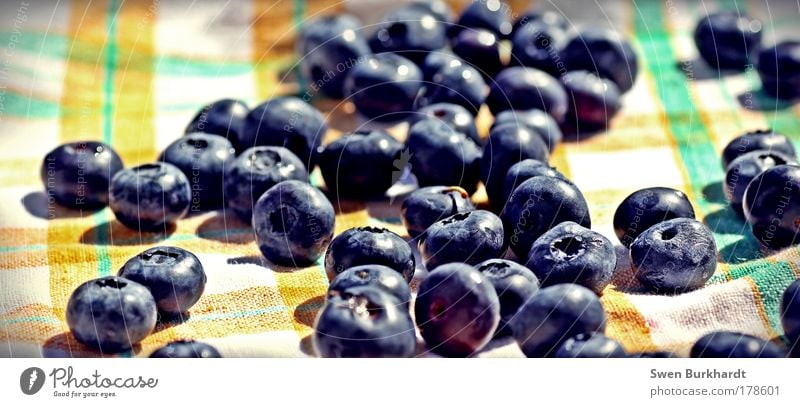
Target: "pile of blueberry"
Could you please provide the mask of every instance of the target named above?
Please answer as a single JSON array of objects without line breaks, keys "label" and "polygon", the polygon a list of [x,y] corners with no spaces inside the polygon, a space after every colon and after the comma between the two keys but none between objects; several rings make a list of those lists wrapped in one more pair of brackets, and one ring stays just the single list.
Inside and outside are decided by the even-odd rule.
[{"label": "pile of blueberry", "polygon": [[[301,96],[275,97],[251,109],[241,101],[224,99],[204,107],[156,162],[127,169],[111,146],[94,142],[67,143],[49,153],[41,170],[47,190],[62,205],[82,210],[109,206],[121,224],[139,232],[167,232],[173,223],[191,212],[228,209],[252,227],[261,253],[272,264],[294,268],[311,266],[322,259],[331,285],[315,323],[314,350],[322,357],[411,357],[427,351],[458,357],[473,355],[495,337],[513,338],[528,357],[630,357],[619,343],[604,335],[607,317],[599,297],[614,278],[618,260],[613,242],[591,229],[590,207],[577,185],[547,162],[564,137],[606,130],[638,76],[638,61],[630,42],[613,31],[595,28],[573,30],[559,14],[532,10],[511,22],[509,6],[498,0],[471,2],[457,18],[443,1],[418,1],[394,10],[367,33],[352,15],[326,16],[305,25],[298,36],[298,73],[309,89]],[[70,298],[66,318],[76,340],[107,353],[128,350],[152,331],[158,319],[184,315],[200,298],[207,280],[197,257],[181,248],[154,247],[129,260],[116,276],[84,282]],[[703,287],[717,268],[717,247],[711,230],[698,220],[686,194],[670,188],[654,187],[633,192],[618,207],[612,223],[644,291],[655,294],[679,294]],[[770,249],[792,246],[800,229],[800,169],[788,138],[771,131],[753,131],[733,140],[722,154],[727,170],[726,194],[734,209],[744,214],[758,240]],[[743,68],[760,39],[760,29],[747,18],[720,13],[701,20],[695,37],[701,56],[718,69]],[[335,208],[348,200],[382,199],[403,171],[412,173],[420,188],[404,197],[400,215],[411,240],[377,226],[348,229],[334,238]],[[800,54],[794,41],[760,51],[759,67],[765,91],[778,97],[793,97],[800,74]],[[782,356],[787,352],[777,345],[738,333],[716,332],[697,341],[692,356]],[[364,126],[322,146],[329,123],[309,101],[321,95],[350,102]],[[795,345],[800,339],[800,285],[796,282],[787,289],[782,306],[787,337]],[[214,357],[220,354],[207,344],[180,340],[154,352],[156,357]],[[495,118],[486,138],[479,134],[474,119],[484,104]],[[384,129],[387,124],[408,122],[407,136],[402,143]],[[470,199],[483,183],[489,203],[480,207]],[[410,284],[420,263],[427,269],[413,296]],[[317,189],[308,178],[317,166],[326,186]],[[633,356],[658,357],[670,355],[657,352]]]}]

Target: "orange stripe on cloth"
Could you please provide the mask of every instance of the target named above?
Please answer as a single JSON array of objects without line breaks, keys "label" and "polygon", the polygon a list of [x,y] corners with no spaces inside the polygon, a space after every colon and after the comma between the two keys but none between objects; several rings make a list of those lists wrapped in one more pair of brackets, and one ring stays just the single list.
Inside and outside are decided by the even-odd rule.
[{"label": "orange stripe on cloth", "polygon": [[628,299],[624,293],[611,289],[606,289],[600,299],[608,317],[608,323],[606,329],[606,334],[610,337],[616,340],[629,352],[635,352],[654,351],[658,350],[657,346],[654,344],[650,335],[650,330],[643,316],[638,310]]}]

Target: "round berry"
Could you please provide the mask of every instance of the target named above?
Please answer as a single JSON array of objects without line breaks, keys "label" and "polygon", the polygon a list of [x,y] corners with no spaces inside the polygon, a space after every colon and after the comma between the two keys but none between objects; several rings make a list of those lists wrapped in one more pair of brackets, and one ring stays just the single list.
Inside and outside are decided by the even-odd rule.
[{"label": "round berry", "polygon": [[149,231],[159,231],[183,217],[188,213],[190,206],[200,202],[195,199],[189,181],[180,169],[168,163],[152,163],[119,171],[112,180],[110,188],[110,207],[119,221],[127,227],[134,230]]},{"label": "round berry", "polygon": [[695,218],[695,213],[691,203],[683,192],[671,188],[661,187],[652,187],[638,190],[627,197],[620,203],[614,214],[613,223],[616,235],[625,247],[629,247],[635,238],[648,228],[658,223],[675,218]]},{"label": "round berry", "polygon": [[410,160],[411,170],[415,176],[420,186],[456,185],[461,187],[471,194],[477,190],[480,174],[481,148],[477,143],[442,120],[431,118],[418,121],[410,128],[406,142],[406,146],[411,154]]},{"label": "round berry", "polygon": [[548,148],[551,153],[561,141],[563,137],[562,132],[557,122],[550,115],[543,111],[538,109],[531,109],[522,111],[507,110],[502,112],[495,116],[492,128],[498,127],[501,125],[510,123],[529,128],[541,136]]},{"label": "round berry", "polygon": [[497,74],[503,67],[499,41],[495,34],[486,30],[476,30],[468,29],[460,32],[452,41],[452,52],[477,69],[485,78],[490,78]]},{"label": "round berry", "polygon": [[345,89],[348,100],[352,101],[357,111],[368,119],[384,122],[396,121],[406,118],[413,109],[414,101],[422,85],[422,74],[418,67],[411,61],[399,55],[389,53],[368,56],[364,62],[357,65],[351,70],[345,82]]},{"label": "round berry", "polygon": [[486,84],[480,73],[474,68],[467,64],[454,64],[444,66],[435,73],[429,82],[426,82],[417,97],[416,106],[423,107],[448,103],[462,107],[473,116],[477,114],[484,101],[486,93]]},{"label": "round berry", "polygon": [[402,202],[401,213],[402,221],[411,238],[415,238],[423,234],[431,225],[440,220],[455,214],[474,210],[475,206],[470,200],[469,195],[465,190],[459,187],[434,186],[418,189],[411,194]]},{"label": "round berry", "polygon": [[474,265],[489,259],[502,256],[505,249],[503,227],[501,219],[489,211],[477,210],[457,214],[436,222],[425,232],[424,237],[419,243],[419,251],[427,269],[431,270],[445,263],[459,262]]},{"label": "round berry", "polygon": [[611,339],[600,333],[592,333],[588,334],[580,334],[565,341],[553,355],[557,358],[625,358],[627,354],[619,343]]},{"label": "round berry", "polygon": [[513,192],[519,184],[531,178],[538,176],[545,176],[554,177],[569,182],[566,177],[554,168],[543,162],[535,159],[525,159],[511,166],[506,174],[504,185],[503,202],[507,202]]},{"label": "round berry", "polygon": [[229,99],[222,99],[209,104],[203,107],[191,121],[187,126],[184,132],[185,134],[200,133],[211,134],[221,136],[227,139],[238,152],[243,150],[241,144],[245,118],[249,111],[248,106],[243,102],[239,100]]},{"label": "round berry", "polygon": [[40,176],[45,188],[47,195],[63,206],[78,209],[98,209],[106,206],[109,201],[109,187],[112,177],[123,168],[123,164],[117,153],[109,146],[101,142],[87,141],[81,141],[72,143],[63,144],[46,154],[40,172]]},{"label": "round berry", "polygon": [[419,3],[413,3],[394,10],[384,17],[376,28],[369,41],[372,51],[377,54],[382,53],[395,53],[403,56],[417,63],[421,63],[429,52],[444,48],[447,42],[446,27],[440,20],[440,16],[434,13],[431,8]]},{"label": "round berry", "polygon": [[515,30],[512,41],[511,59],[510,64],[516,66],[524,66],[539,69],[551,75],[556,76],[565,69],[562,54],[568,42],[568,38],[564,29],[556,25],[551,25],[540,22],[523,24],[519,29]]},{"label": "round berry", "polygon": [[320,156],[319,164],[322,176],[329,191],[338,198],[343,199],[374,198],[383,196],[396,180],[398,174],[402,167],[398,168],[396,162],[400,157],[403,145],[383,130],[372,130],[370,131],[358,131],[339,138],[327,145]]},{"label": "round berry", "polygon": [[494,336],[503,336],[511,334],[511,321],[519,309],[539,288],[539,281],[533,272],[528,268],[510,260],[500,259],[490,259],[475,266],[493,286],[500,302],[500,322]]},{"label": "round berry", "polygon": [[568,111],[566,117],[567,122],[575,125],[578,131],[585,129],[589,132],[608,128],[611,120],[619,111],[621,107],[621,99],[619,89],[612,81],[601,78],[594,74],[587,71],[575,71],[565,74],[561,79],[568,98]]},{"label": "round berry", "polygon": [[482,143],[475,122],[475,116],[462,106],[450,103],[435,103],[421,108],[409,119],[409,128],[420,121],[428,118],[437,119],[452,127],[456,132],[463,133],[478,144]]},{"label": "round berry", "polygon": [[567,94],[559,81],[546,73],[537,69],[524,67],[509,67],[499,73],[491,84],[486,103],[494,116],[505,110],[524,110],[537,109],[545,111],[557,121],[562,122],[567,111]]},{"label": "round berry", "polygon": [[697,340],[691,349],[690,354],[691,358],[781,358],[786,357],[786,353],[783,348],[775,344],[751,335],[741,333],[722,331],[716,331],[703,336]]},{"label": "round berry", "polygon": [[149,358],[221,358],[222,356],[216,348],[208,344],[191,340],[179,340],[167,344],[150,354]]},{"label": "round berry", "polygon": [[381,265],[386,266],[400,273],[406,281],[410,281],[415,271],[415,263],[414,254],[408,243],[398,235],[386,229],[367,226],[348,229],[337,236],[331,243],[327,249],[325,257],[325,269],[330,282],[339,274],[355,266],[368,265]]},{"label": "round berry", "polygon": [[759,20],[751,18],[736,11],[724,11],[710,14],[701,19],[696,26],[694,34],[694,41],[700,55],[710,66],[722,69],[744,70],[746,66],[759,47],[761,39],[762,24]]},{"label": "round berry", "polygon": [[761,130],[750,131],[739,136],[730,141],[723,150],[722,156],[724,168],[728,168],[731,162],[740,156],[753,151],[762,150],[781,153],[789,157],[796,158],[796,153],[794,147],[789,139],[784,135],[776,132],[770,129],[759,129]]},{"label": "round berry", "polygon": [[800,280],[795,280],[786,288],[782,295],[782,299],[780,305],[780,313],[781,321],[785,336],[788,341],[792,355],[796,357],[800,352]]},{"label": "round berry", "polygon": [[484,0],[471,2],[465,7],[456,23],[451,26],[449,33],[452,37],[463,31],[468,31],[471,29],[481,29],[488,30],[502,38],[506,38],[511,34],[513,26],[509,18],[511,11],[508,5],[502,0]]},{"label": "round berry", "polygon": [[612,81],[618,88],[619,93],[624,93],[632,88],[638,74],[638,59],[629,41],[614,30],[593,27],[584,30],[573,36],[562,53],[568,70],[572,71],[583,70],[591,72],[602,78]]},{"label": "round berry", "polygon": [[336,275],[330,283],[328,290],[328,296],[336,295],[339,292],[343,292],[354,286],[370,286],[377,287],[394,296],[400,304],[410,304],[411,298],[411,291],[405,277],[390,267],[374,264],[369,264],[349,268]]},{"label": "round berry", "polygon": [[753,233],[760,244],[772,249],[779,249],[795,245],[798,241],[797,237],[800,232],[800,207],[797,203],[800,199],[800,166],[791,164],[776,166],[766,170],[754,178],[745,190],[743,205],[743,211],[747,220],[751,224]]},{"label": "round berry", "polygon": [[726,171],[724,194],[734,210],[740,214],[743,212],[742,205],[746,188],[755,177],[764,171],[778,165],[791,164],[796,164],[795,158],[784,155],[776,151],[760,150],[755,150],[740,156],[731,162]]},{"label": "round berry", "polygon": [[784,41],[761,51],[758,56],[758,64],[757,68],[762,82],[762,89],[767,94],[780,99],[793,99],[800,96],[800,41]]}]

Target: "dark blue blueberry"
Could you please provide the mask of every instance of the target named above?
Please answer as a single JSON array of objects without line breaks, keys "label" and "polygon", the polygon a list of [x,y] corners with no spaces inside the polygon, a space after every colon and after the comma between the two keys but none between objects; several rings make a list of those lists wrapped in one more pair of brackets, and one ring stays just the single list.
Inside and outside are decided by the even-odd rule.
[{"label": "dark blue blueberry", "polygon": [[602,78],[612,81],[619,89],[620,93],[624,93],[632,88],[638,73],[638,59],[629,41],[614,30],[592,27],[582,31],[573,37],[565,47],[562,54],[569,71],[584,70],[594,73]]},{"label": "dark blue blueberry", "polygon": [[130,229],[145,231],[159,231],[185,216],[195,201],[189,180],[176,166],[166,163],[152,163],[119,171],[112,180],[110,188],[110,207],[119,221]]},{"label": "dark blue blueberry", "polygon": [[515,262],[502,259],[490,259],[475,266],[492,284],[499,299],[500,305],[500,321],[495,336],[511,335],[511,320],[520,308],[539,288],[539,281],[533,272],[527,268]]},{"label": "dark blue blueberry", "polygon": [[411,281],[415,270],[415,263],[414,254],[408,243],[398,235],[384,228],[371,227],[367,226],[348,229],[336,237],[327,249],[325,257],[325,267],[329,280],[332,281],[339,274],[355,266],[368,265],[381,265],[386,266],[400,273],[407,281]]},{"label": "dark blue blueberry", "polygon": [[749,17],[737,11],[723,11],[710,14],[701,19],[696,26],[694,34],[694,42],[701,57],[712,67],[724,69],[744,70],[747,65],[760,46],[762,26],[760,21]]},{"label": "dark blue blueberry", "polygon": [[428,82],[432,80],[434,75],[441,69],[447,66],[454,65],[459,65],[465,63],[460,58],[447,51],[437,51],[428,53],[428,54],[420,65],[423,75],[424,80]]},{"label": "dark blue blueberry", "polygon": [[701,288],[715,272],[717,263],[717,251],[714,237],[710,229],[701,222],[687,218],[675,218],[657,224],[645,230],[634,240],[630,247],[631,262],[637,278],[641,284],[651,292],[674,294]]},{"label": "dark blue blueberry", "polygon": [[277,184],[265,192],[258,200],[254,208],[252,222],[260,250],[267,260],[280,265],[297,267],[311,265],[321,256],[332,239],[335,219],[335,213],[332,205],[320,191],[307,183],[294,180],[287,180]]},{"label": "dark blue blueberry", "polygon": [[204,291],[207,279],[201,262],[193,253],[177,247],[160,246],[148,249],[128,260],[118,272],[119,276],[143,285],[149,289],[155,300],[159,311],[163,314],[170,315],[184,314],[199,300]]},{"label": "dark blue blueberry", "polygon": [[104,277],[85,282],[75,289],[68,301],[66,311],[66,319],[70,330],[76,339],[85,345],[99,350],[104,353],[114,353],[130,349],[151,333],[155,326],[157,318],[156,302],[148,289],[141,284],[119,277]]},{"label": "dark blue blueberry", "polygon": [[480,176],[481,149],[477,143],[442,120],[430,118],[419,121],[410,128],[406,142],[406,146],[410,151],[411,155],[410,160],[411,168],[420,186],[457,185],[463,188],[470,194],[476,192]]},{"label": "dark blue blueberry", "polygon": [[550,229],[562,222],[573,221],[586,228],[591,228],[591,222],[588,206],[583,195],[577,187],[570,182],[553,177],[545,176],[537,176],[522,182],[512,193],[504,210],[501,215],[504,223],[508,243],[518,258],[527,258],[534,241]]},{"label": "dark blue blueberry", "polygon": [[746,188],[755,177],[764,171],[777,165],[792,164],[796,163],[794,158],[785,155],[776,151],[760,150],[756,150],[737,157],[727,168],[725,181],[724,194],[734,210],[738,213],[743,213],[742,205]]},{"label": "dark blue blueberry", "polygon": [[587,71],[572,71],[562,76],[562,82],[568,97],[568,111],[566,117],[566,121],[576,126],[577,130],[596,131],[608,128],[611,120],[621,110],[621,98],[619,90],[614,82],[599,77]]},{"label": "dark blue blueberry", "polygon": [[192,212],[204,209],[214,209],[219,207],[223,204],[224,173],[231,165],[236,156],[232,144],[222,136],[200,133],[193,133],[180,138],[173,142],[161,153],[159,160],[173,165],[180,169],[190,182],[192,193]]},{"label": "dark blue blueberry", "polygon": [[221,358],[222,356],[216,348],[208,344],[191,340],[177,340],[163,346],[150,354],[149,358]]},{"label": "dark blue blueberry", "polygon": [[443,356],[458,357],[467,357],[478,351],[489,342],[500,321],[500,303],[494,288],[489,280],[473,267],[462,263],[451,263],[440,266],[427,275],[420,285],[415,302],[415,311],[416,323],[429,349]]},{"label": "dark blue blueberry", "polygon": [[360,357],[412,357],[416,350],[416,336],[413,322],[405,305],[398,304],[396,298],[381,288],[371,285],[356,285],[333,292],[329,292],[326,303],[318,314],[314,327],[313,344],[316,354],[321,357],[343,357],[347,358]]},{"label": "dark blue blueberry", "polygon": [[502,38],[506,38],[511,34],[513,26],[509,16],[512,14],[510,6],[503,0],[480,0],[471,2],[463,11],[456,23],[450,29],[449,34],[452,38],[459,33],[471,29],[481,29],[488,30]]},{"label": "dark blue blueberry", "polygon": [[492,113],[496,115],[505,110],[524,110],[537,109],[545,111],[557,121],[562,122],[567,111],[567,94],[559,81],[542,71],[533,68],[521,67],[509,67],[499,73],[491,84],[489,93],[486,99],[486,103]]},{"label": "dark blue blueberry", "polygon": [[296,155],[310,168],[316,162],[318,149],[327,130],[324,117],[316,108],[296,97],[285,96],[271,99],[256,107],[248,114],[245,121],[244,136],[240,147],[244,149],[256,146],[279,146],[286,147]]},{"label": "dark blue blueberry", "polygon": [[672,358],[677,357],[673,353],[666,351],[648,351],[632,354],[627,355],[633,358]]},{"label": "dark blue blueberry", "polygon": [[393,269],[386,266],[373,264],[351,267],[336,275],[330,283],[328,290],[329,295],[336,295],[335,291],[342,292],[354,286],[372,286],[380,288],[388,293],[392,294],[397,299],[400,304],[410,304],[411,298],[411,291],[409,285],[404,276]]},{"label": "dark blue blueberry", "polygon": [[249,110],[246,104],[240,100],[228,99],[223,99],[214,102],[203,107],[186,127],[185,134],[202,133],[218,135],[224,137],[239,151],[243,150],[241,144],[244,127],[244,123]]},{"label": "dark blue blueberry", "polygon": [[309,22],[302,27],[297,39],[297,52],[300,58],[298,62],[301,74],[308,83],[311,91],[319,90],[324,94],[333,98],[342,98],[344,94],[344,83],[347,75],[347,71],[360,62],[371,50],[362,32],[362,23],[352,15],[342,15],[328,16]]},{"label": "dark blue blueberry", "polygon": [[540,280],[543,287],[564,283],[574,283],[587,287],[599,295],[612,279],[617,262],[614,246],[605,236],[570,221],[560,223],[539,237],[533,244],[527,258],[526,266],[532,270]]},{"label": "dark blue blueberry", "polygon": [[503,68],[503,62],[501,56],[499,41],[494,33],[486,30],[481,30],[465,29],[452,40],[452,52],[468,63],[477,68],[484,77],[488,78],[492,77]]},{"label": "dark blue blueberry", "polygon": [[400,156],[403,145],[383,130],[372,130],[370,131],[359,131],[345,135],[328,144],[320,155],[319,166],[327,188],[333,195],[340,199],[373,198],[383,196],[386,192],[399,177],[402,172],[404,165],[399,163]]},{"label": "dark blue blueberry", "polygon": [[750,131],[735,138],[729,142],[723,150],[722,156],[723,166],[726,169],[734,159],[746,153],[758,150],[764,150],[781,153],[789,157],[796,158],[796,153],[794,147],[789,139],[784,135],[769,129],[759,129],[761,130]]},{"label": "dark blue blueberry", "polygon": [[492,128],[484,148],[481,163],[481,179],[485,185],[490,204],[496,209],[502,209],[506,202],[504,198],[505,184],[505,178],[511,166],[520,161],[527,159],[535,159],[546,163],[549,157],[549,149],[537,132],[528,127],[509,123]]},{"label": "dark blue blueberry", "polygon": [[417,106],[424,107],[436,104],[454,104],[465,108],[474,116],[479,110],[485,98],[486,92],[486,84],[481,75],[476,69],[467,64],[454,64],[443,66],[421,90],[416,101]]},{"label": "dark blue blueberry", "polygon": [[516,66],[525,66],[539,69],[555,76],[566,71],[565,64],[562,58],[562,54],[568,42],[567,34],[562,27],[538,22],[524,24],[513,34],[510,64]]},{"label": "dark blue blueberry", "polygon": [[771,249],[779,249],[795,245],[798,241],[798,233],[800,233],[800,182],[800,166],[791,164],[775,166],[761,173],[752,180],[746,189],[743,204],[743,211],[747,220],[752,225],[752,231],[759,243]]},{"label": "dark blue blueberry", "polygon": [[411,61],[399,55],[389,53],[368,56],[366,60],[353,68],[347,78],[345,85],[346,96],[354,105],[357,111],[368,119],[384,122],[403,120],[413,109],[414,101],[422,85],[422,74],[419,68]]},{"label": "dark blue blueberry", "polygon": [[562,132],[557,123],[552,116],[541,110],[535,109],[520,111],[506,110],[495,116],[492,128],[505,124],[511,123],[530,128],[540,135],[551,153],[561,141],[563,137]]},{"label": "dark blue blueberry", "polygon": [[501,257],[505,251],[503,225],[501,219],[492,213],[484,210],[476,210],[456,214],[435,223],[428,228],[419,244],[419,251],[427,269],[431,270],[443,264],[457,262],[474,265],[493,258]]},{"label": "dark blue blueberry", "polygon": [[394,10],[384,17],[378,25],[368,41],[372,50],[375,54],[393,52],[403,56],[417,63],[421,63],[425,58],[428,52],[435,51],[443,48],[447,45],[446,27],[438,15],[425,5],[416,3],[412,3],[403,7]]},{"label": "dark blue blueberry", "polygon": [[625,358],[627,355],[623,347],[617,342],[600,333],[590,333],[588,334],[579,334],[572,338],[566,340],[558,349],[553,356],[559,358]]},{"label": "dark blue blueberry", "polygon": [[514,22],[513,29],[515,32],[526,25],[531,24],[542,24],[559,28],[566,31],[569,27],[569,23],[563,15],[549,10],[540,10],[534,8],[526,11]]},{"label": "dark blue blueberry", "polygon": [[708,334],[697,340],[690,351],[691,358],[781,358],[786,357],[786,351],[781,347],[773,343],[754,336],[741,333],[722,331],[717,331]]},{"label": "dark blue blueberry", "polygon": [[518,185],[531,178],[538,176],[546,176],[558,178],[570,182],[566,177],[554,168],[538,160],[532,159],[525,159],[515,164],[509,168],[504,181],[504,187],[503,202],[506,202]]},{"label": "dark blue blueberry", "polygon": [[661,187],[652,187],[639,190],[626,197],[619,205],[614,215],[613,223],[616,235],[625,247],[629,247],[635,238],[648,228],[658,223],[675,218],[695,218],[694,210],[691,203],[683,192],[671,188]]},{"label": "dark blue blueberry", "polygon": [[452,9],[448,3],[444,0],[416,0],[412,3],[420,6],[427,7],[431,11],[438,21],[445,23],[451,23],[454,19],[454,14]]},{"label": "dark blue blueberry", "polygon": [[260,146],[247,149],[234,160],[227,169],[224,181],[225,203],[227,207],[231,209],[247,224],[251,224],[253,206],[258,198],[267,190],[278,183],[287,180],[307,181],[309,175],[302,161],[288,149],[281,147]]},{"label": "dark blue blueberry", "polygon": [[409,127],[424,119],[433,118],[442,121],[451,127],[456,131],[464,134],[477,143],[482,143],[475,122],[475,116],[462,106],[456,104],[446,103],[437,103],[420,108],[415,115],[412,116],[409,121]]},{"label": "dark blue blueberry", "polygon": [[800,356],[800,280],[794,280],[786,289],[783,293],[780,308],[780,313],[781,321],[785,336],[790,346],[790,352],[794,358]]},{"label": "dark blue blueberry", "polygon": [[463,189],[456,186],[433,186],[419,189],[410,194],[403,202],[401,212],[403,223],[410,236],[415,238],[423,234],[431,225],[440,220],[455,214],[474,210],[476,206],[470,201],[469,194]]},{"label": "dark blue blueberry", "polygon": [[109,146],[101,142],[87,141],[80,141],[72,143],[63,144],[46,154],[40,172],[40,176],[45,188],[47,195],[63,206],[79,209],[98,209],[106,206],[109,201],[109,187],[111,179],[119,171],[123,169],[123,164],[117,153]]},{"label": "dark blue blueberry", "polygon": [[800,41],[784,41],[761,51],[758,56],[758,70],[762,83],[762,88],[765,93],[774,97],[782,99],[793,99],[800,96]]},{"label": "dark blue blueberry", "polygon": [[605,311],[597,295],[587,288],[574,284],[561,284],[541,289],[527,300],[512,321],[512,331],[517,343],[527,357],[541,357],[552,356],[566,340],[580,334],[602,333],[605,329],[606,319]]}]

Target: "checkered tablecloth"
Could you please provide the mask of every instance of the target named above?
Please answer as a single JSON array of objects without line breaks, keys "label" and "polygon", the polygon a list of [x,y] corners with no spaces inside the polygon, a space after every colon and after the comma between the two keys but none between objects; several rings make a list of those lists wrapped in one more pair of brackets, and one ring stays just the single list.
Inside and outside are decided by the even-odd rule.
[{"label": "checkered tablecloth", "polygon": [[[179,338],[193,338],[216,345],[225,356],[308,356],[313,319],[323,301],[327,280],[321,267],[293,270],[275,269],[262,260],[249,227],[221,211],[182,219],[169,236],[140,235],[120,225],[108,209],[95,213],[78,213],[49,205],[38,176],[43,154],[63,142],[97,138],[115,146],[128,167],[154,160],[159,151],[178,136],[199,107],[213,100],[232,97],[245,100],[252,106],[272,96],[300,92],[292,73],[294,28],[313,15],[348,10],[370,16],[364,1],[260,0],[223,2],[91,0],[2,2],[0,9],[0,203],[0,356],[96,356],[95,352],[75,342],[65,323],[65,304],[74,287],[89,279],[114,273],[128,258],[156,243],[184,247],[200,256],[208,276],[206,292],[184,323],[159,323],[155,332],[126,356],[145,356],[160,345]],[[590,203],[593,227],[614,240],[611,221],[616,205],[636,188],[666,186],[686,191],[701,218],[714,230],[720,252],[718,270],[704,289],[675,297],[644,295],[632,276],[625,249],[618,248],[619,264],[614,283],[601,296],[610,319],[606,334],[620,341],[628,351],[669,350],[685,355],[693,342],[708,331],[727,329],[780,340],[779,300],[784,288],[800,273],[796,247],[780,253],[761,253],[747,226],[724,202],[719,154],[726,142],[746,130],[771,127],[800,143],[800,107],[772,100],[760,93],[757,72],[720,77],[697,61],[691,35],[696,20],[709,9],[739,8],[763,20],[765,39],[800,37],[797,5],[790,1],[663,2],[634,0],[627,2],[541,2],[543,6],[565,14],[572,24],[607,25],[631,37],[640,61],[640,72],[634,88],[625,96],[623,109],[607,134],[559,146],[551,161],[580,187]],[[339,211],[336,233],[357,225],[382,225],[404,234],[394,205],[354,204]],[[340,131],[356,125],[346,106],[329,101],[316,101]],[[515,343],[492,343],[482,356],[521,356]],[[483,111],[480,126],[484,134],[491,120]],[[516,1],[517,12],[526,2]]]}]

